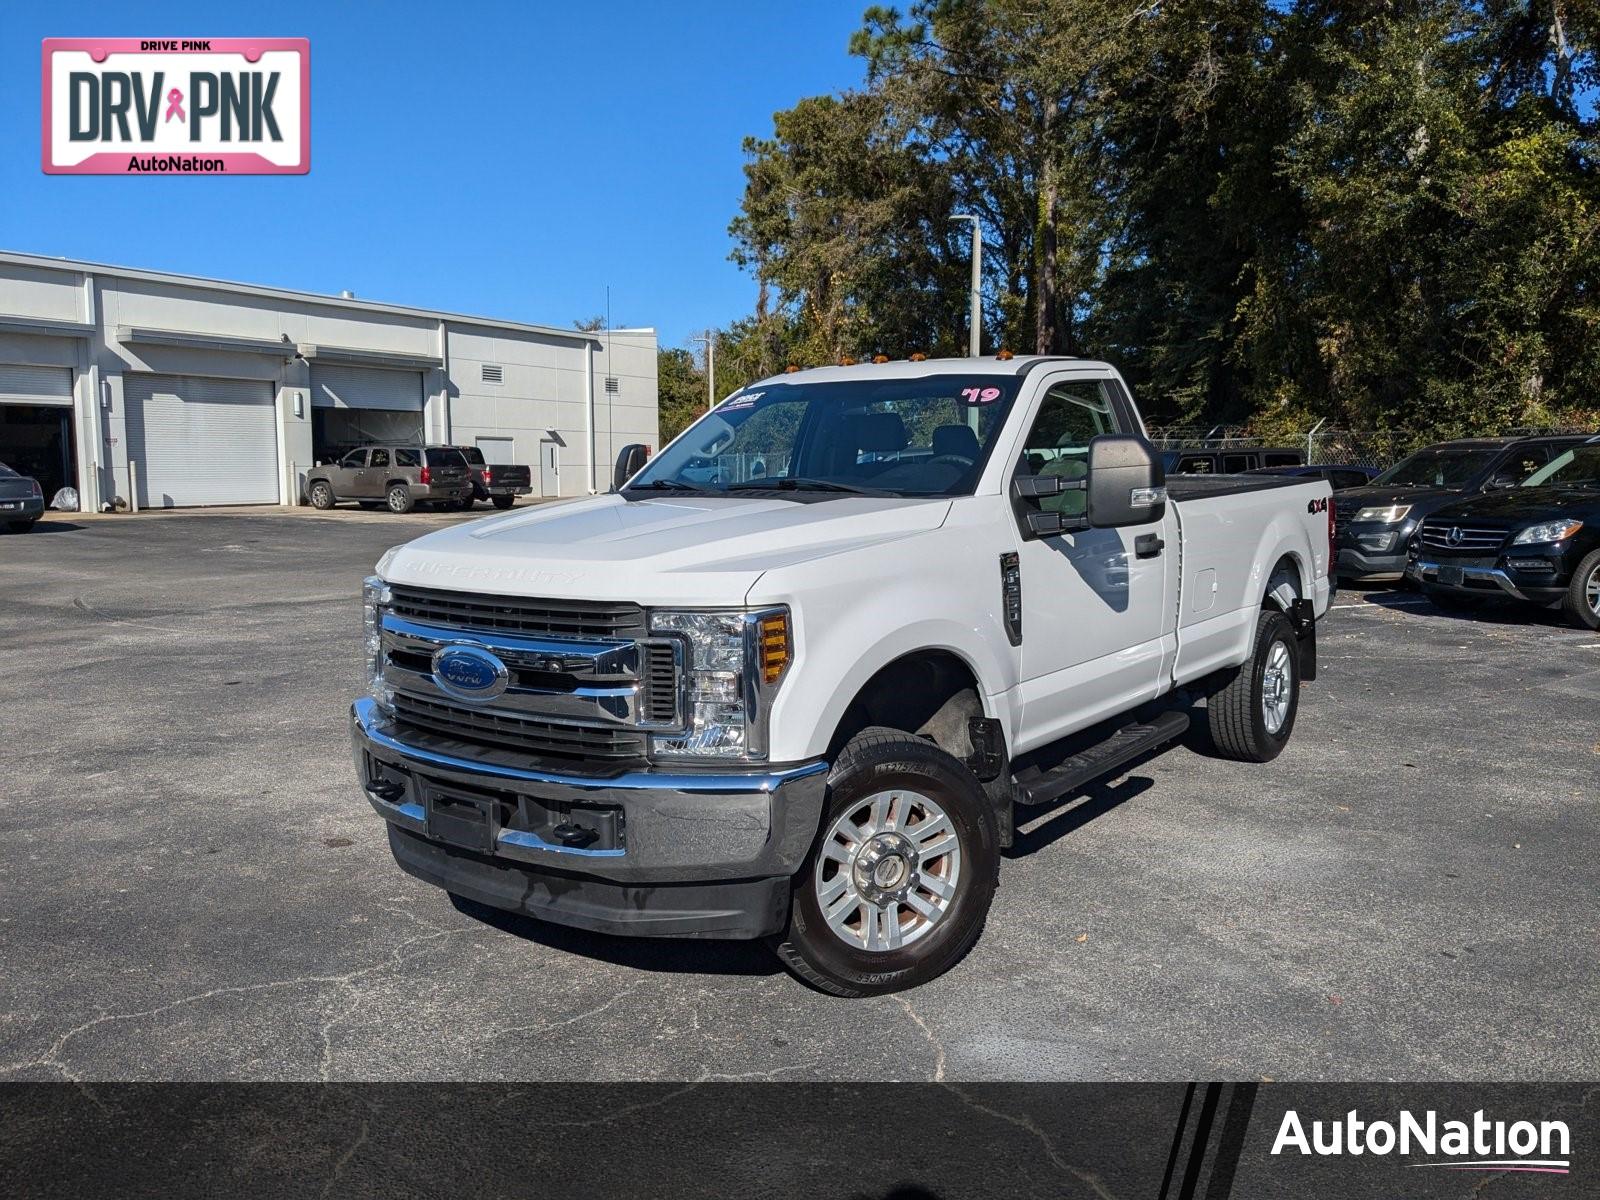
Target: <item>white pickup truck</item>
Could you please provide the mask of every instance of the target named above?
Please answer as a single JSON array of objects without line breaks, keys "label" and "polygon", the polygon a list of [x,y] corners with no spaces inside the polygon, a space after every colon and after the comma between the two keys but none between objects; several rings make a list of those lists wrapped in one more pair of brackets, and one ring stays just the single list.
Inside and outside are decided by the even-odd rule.
[{"label": "white pickup truck", "polygon": [[1332,520],[1328,483],[1276,476],[1164,478],[1124,382],[1106,363],[1046,357],[1002,357],[816,369],[770,378],[730,396],[635,473],[625,450],[615,492],[443,529],[386,553],[364,590],[369,691],[351,711],[355,769],[402,868],[466,900],[608,934],[771,939],[784,963],[810,984],[847,997],[905,989],[948,970],[979,938],[1019,806],[1049,804],[1180,736],[1201,703],[1216,752],[1248,763],[1272,760],[1291,737],[1301,683],[1315,676],[1315,623],[1329,605]]}]

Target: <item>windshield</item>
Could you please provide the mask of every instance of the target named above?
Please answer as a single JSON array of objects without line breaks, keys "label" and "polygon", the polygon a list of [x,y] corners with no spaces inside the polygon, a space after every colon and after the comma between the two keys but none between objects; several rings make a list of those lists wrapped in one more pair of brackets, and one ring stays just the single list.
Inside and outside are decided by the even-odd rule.
[{"label": "windshield", "polygon": [[1568,450],[1559,455],[1546,466],[1530,475],[1521,485],[1525,487],[1550,486],[1600,488],[1600,444],[1585,444]]},{"label": "windshield", "polygon": [[940,496],[970,494],[1020,386],[1017,377],[941,374],[922,378],[764,384],[736,393],[694,424],[627,485],[626,493],[690,490],[708,494],[791,491]]},{"label": "windshield", "polygon": [[1473,478],[1499,453],[1498,448],[1477,449],[1426,449],[1411,455],[1373,480],[1373,486],[1383,485],[1433,487],[1455,490],[1465,489]]}]

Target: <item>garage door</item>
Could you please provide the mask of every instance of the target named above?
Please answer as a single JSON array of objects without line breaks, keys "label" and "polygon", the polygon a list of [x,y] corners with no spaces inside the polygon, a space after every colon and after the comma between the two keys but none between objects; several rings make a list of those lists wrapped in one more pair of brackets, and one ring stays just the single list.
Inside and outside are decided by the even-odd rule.
[{"label": "garage door", "polygon": [[313,364],[311,375],[313,405],[334,408],[421,411],[424,403],[421,372],[360,367]]},{"label": "garage door", "polygon": [[72,405],[72,373],[69,368],[13,365],[0,364],[0,403],[18,403],[32,405]]},{"label": "garage door", "polygon": [[125,376],[128,455],[138,466],[138,494],[141,507],[165,507],[278,502],[280,495],[276,421],[272,384],[262,381],[129,374]]}]

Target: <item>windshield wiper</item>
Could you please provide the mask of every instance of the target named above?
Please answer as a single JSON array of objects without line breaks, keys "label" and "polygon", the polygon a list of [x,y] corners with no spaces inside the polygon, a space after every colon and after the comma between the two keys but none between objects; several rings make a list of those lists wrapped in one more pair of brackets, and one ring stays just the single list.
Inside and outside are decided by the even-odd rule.
[{"label": "windshield wiper", "polygon": [[625,490],[630,491],[661,490],[668,491],[701,492],[708,490],[698,486],[671,479],[659,479],[640,484],[632,484],[627,486]]},{"label": "windshield wiper", "polygon": [[824,491],[873,496],[888,496],[896,494],[882,489],[876,489],[821,479],[802,477],[776,477],[772,478],[750,479],[729,484],[723,489],[728,491],[741,490]]}]

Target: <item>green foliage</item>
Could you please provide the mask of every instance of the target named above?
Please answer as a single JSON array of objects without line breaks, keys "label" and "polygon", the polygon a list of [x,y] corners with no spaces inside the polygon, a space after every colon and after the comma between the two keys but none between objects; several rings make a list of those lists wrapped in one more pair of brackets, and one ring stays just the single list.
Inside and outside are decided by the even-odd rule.
[{"label": "green foliage", "polygon": [[754,315],[720,335],[719,391],[781,369],[886,353],[960,353],[964,345],[968,237],[950,213],[976,213],[985,227],[985,345],[1106,357],[1124,368],[1155,418],[1289,430],[1326,418],[1343,424],[1449,433],[1592,419],[1600,391],[1600,63],[1600,6],[1568,0],[1410,0],[1406,3],[1238,0],[917,0],[906,13],[871,7],[851,45],[866,67],[861,90],[805,100],[775,117],[772,138],[747,140],[746,195],[732,226],[736,258],[762,288]]}]

